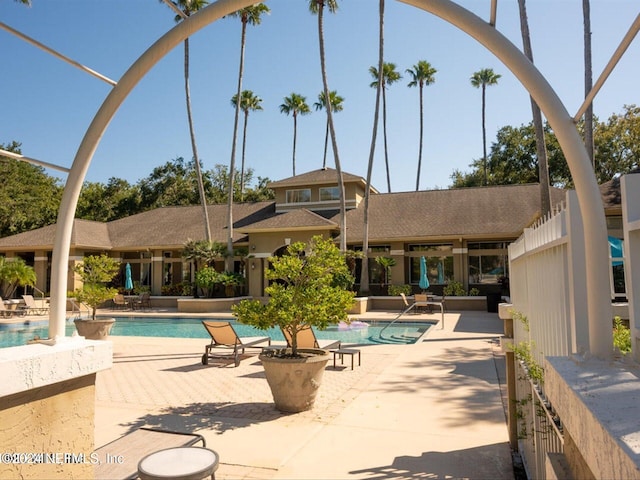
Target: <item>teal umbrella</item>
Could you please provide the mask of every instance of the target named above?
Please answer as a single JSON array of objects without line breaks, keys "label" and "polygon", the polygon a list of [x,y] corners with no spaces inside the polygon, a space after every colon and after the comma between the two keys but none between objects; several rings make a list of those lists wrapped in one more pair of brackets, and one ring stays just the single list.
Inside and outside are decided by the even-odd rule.
[{"label": "teal umbrella", "polygon": [[439,262],[437,266],[438,274],[437,284],[445,284],[444,273],[443,263],[441,262]]},{"label": "teal umbrella", "polygon": [[133,289],[133,285],[131,267],[129,263],[127,263],[125,267],[125,284],[124,286],[125,290],[129,291]]},{"label": "teal umbrella", "polygon": [[616,260],[612,261],[612,265],[615,266],[621,265],[623,264],[622,260],[623,256],[623,240],[610,236],[608,236],[608,241],[610,248],[610,254],[613,259],[619,258],[621,260]]},{"label": "teal umbrella", "polygon": [[422,290],[426,290],[428,289],[430,285],[427,274],[427,267],[426,260],[424,256],[422,256],[420,260],[420,274],[419,285]]}]

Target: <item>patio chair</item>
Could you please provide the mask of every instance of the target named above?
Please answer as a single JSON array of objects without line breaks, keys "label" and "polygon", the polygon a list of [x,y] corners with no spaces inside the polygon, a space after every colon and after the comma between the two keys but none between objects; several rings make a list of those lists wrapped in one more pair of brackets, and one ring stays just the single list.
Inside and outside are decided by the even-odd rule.
[{"label": "patio chair", "polygon": [[[419,306],[413,307],[417,314],[419,311],[423,311],[428,310],[428,313],[433,313],[433,305],[427,305],[423,306]],[[428,302],[428,295],[423,293],[424,294],[415,294],[414,296],[414,300],[416,303],[423,302]]]},{"label": "patio chair", "polygon": [[150,293],[146,292],[144,293],[143,293],[138,297],[132,301],[131,306],[134,309],[140,309],[144,310],[148,308],[150,309],[151,308],[150,299]]},{"label": "patio chair", "polygon": [[[207,366],[209,358],[226,358],[233,357],[235,366],[239,366],[240,362],[240,355],[244,353],[246,347],[258,347],[259,344],[267,343],[267,345],[271,346],[271,338],[267,336],[239,337],[230,322],[226,321],[202,321],[203,325],[211,337],[211,343],[205,346],[205,352],[202,357],[202,364]],[[215,348],[232,349],[234,351],[227,355],[212,355],[211,351]]]},{"label": "patio chair", "polygon": [[[401,309],[401,313],[403,313],[407,311],[411,305],[408,301],[405,294],[404,293],[400,293],[400,295],[403,301],[404,306]],[[417,314],[418,313],[416,308],[413,308],[412,311],[413,314]]]},{"label": "patio chair", "polygon": [[124,295],[122,294],[116,294],[114,298],[113,299],[113,304],[115,309],[122,309],[122,310],[126,309],[130,306],[129,305]]},{"label": "patio chair", "polygon": [[[297,336],[297,347],[302,348],[336,349],[341,349],[341,340],[325,339],[317,339],[313,330],[309,325],[300,331]],[[287,347],[291,348],[292,344],[292,339],[287,330],[281,329],[287,343]]]},{"label": "patio chair", "polygon": [[[39,306],[38,304],[32,295],[22,295],[25,304],[19,307],[25,314],[30,315],[44,315],[49,313],[49,309],[48,305],[42,305],[42,303]],[[44,302],[44,300],[39,301]]]},{"label": "patio chair", "polygon": [[[99,480],[126,479],[133,479],[138,478],[138,462],[147,455],[160,450],[179,447],[190,447],[199,442],[206,448],[206,441],[202,435],[147,428],[141,427],[95,450],[98,460],[94,468],[95,478]],[[122,460],[116,462],[107,460],[116,457]]]}]

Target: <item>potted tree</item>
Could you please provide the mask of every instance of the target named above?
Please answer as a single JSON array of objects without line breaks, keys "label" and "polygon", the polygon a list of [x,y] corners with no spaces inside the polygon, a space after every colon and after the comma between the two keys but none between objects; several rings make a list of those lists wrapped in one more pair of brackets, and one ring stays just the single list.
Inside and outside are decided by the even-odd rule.
[{"label": "potted tree", "polygon": [[112,298],[118,293],[117,289],[107,287],[106,283],[112,280],[119,271],[120,261],[103,254],[97,256],[85,256],[83,265],[76,265],[75,272],[83,279],[83,288],[74,290],[73,295],[80,303],[88,305],[91,309],[91,319],[74,319],[78,334],[92,340],[103,340],[107,338],[115,319],[111,318],[97,318],[96,313],[99,305]]},{"label": "potted tree", "polygon": [[347,288],[353,281],[344,257],[332,241],[315,235],[308,244],[301,242],[292,243],[284,256],[270,258],[271,268],[264,274],[271,283],[264,291],[270,296],[266,304],[256,300],[244,300],[231,308],[238,321],[264,330],[275,327],[284,330],[291,339],[291,348],[265,350],[259,357],[263,364],[266,376],[274,398],[276,409],[287,412],[298,412],[312,408],[329,355],[327,350],[298,347],[298,333],[305,329],[313,327],[320,329],[347,320],[347,311],[353,305],[354,293]]}]

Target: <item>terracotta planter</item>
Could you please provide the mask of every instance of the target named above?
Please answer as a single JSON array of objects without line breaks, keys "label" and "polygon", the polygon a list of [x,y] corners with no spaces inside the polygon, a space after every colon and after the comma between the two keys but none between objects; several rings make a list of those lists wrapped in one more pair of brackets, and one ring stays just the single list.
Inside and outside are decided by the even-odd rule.
[{"label": "terracotta planter", "polygon": [[85,319],[75,319],[74,321],[78,334],[90,340],[106,340],[110,332],[112,327],[115,322],[115,318],[100,318],[95,320]]},{"label": "terracotta planter", "polygon": [[264,367],[267,380],[273,395],[276,409],[289,413],[294,413],[308,410],[313,407],[317,392],[320,386],[325,368],[330,356],[329,351],[318,349],[298,349],[299,353],[306,355],[302,358],[283,358],[273,357],[266,353],[260,355],[259,357]]}]

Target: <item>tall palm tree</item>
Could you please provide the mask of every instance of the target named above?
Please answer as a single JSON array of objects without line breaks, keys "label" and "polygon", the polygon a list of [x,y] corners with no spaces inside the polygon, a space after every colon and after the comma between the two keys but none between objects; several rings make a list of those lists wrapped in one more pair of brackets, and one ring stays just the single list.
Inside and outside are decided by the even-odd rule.
[{"label": "tall palm tree", "polygon": [[[584,45],[585,91],[585,98],[589,94],[593,87],[592,70],[591,24],[590,19],[590,0],[582,0],[583,10]],[[584,138],[587,151],[595,173],[596,167],[594,152],[593,123],[593,104],[591,101],[586,110],[584,116]]]},{"label": "tall palm tree", "polygon": [[423,134],[423,88],[434,83],[437,70],[432,67],[430,63],[424,60],[421,60],[411,68],[405,71],[410,75],[412,80],[408,83],[408,87],[419,87],[419,102],[420,124],[420,131],[419,150],[416,183],[416,191],[419,191],[419,186],[422,158]]},{"label": "tall palm tree", "polygon": [[284,103],[279,106],[280,112],[288,115],[292,115],[294,123],[293,140],[293,155],[292,159],[293,171],[293,176],[296,175],[295,167],[297,132],[297,119],[298,115],[306,115],[310,113],[310,109],[306,101],[306,97],[296,93],[291,93],[290,96],[284,98]]},{"label": "tall palm tree", "polygon": [[[184,66],[185,88],[186,104],[193,158],[197,176],[199,195],[202,207],[202,213],[206,240],[211,242],[211,231],[209,221],[202,171],[197,149],[191,106],[189,79],[189,38],[184,39]],[[208,4],[208,0],[172,0],[171,3],[187,17],[201,9]],[[184,18],[178,14],[175,18],[176,22],[180,21]]]},{"label": "tall palm tree", "polygon": [[376,88],[376,97],[374,113],[374,117],[368,164],[364,199],[363,222],[363,242],[360,283],[360,295],[368,295],[370,289],[369,282],[369,269],[368,265],[369,243],[369,205],[372,173],[379,118],[380,102],[383,79],[382,75],[384,62],[384,20],[385,0],[379,0],[379,46],[378,69],[378,76]]},{"label": "tall palm tree", "polygon": [[[332,112],[339,112],[343,110],[343,106],[344,98],[338,95],[336,90],[332,90],[329,94]],[[328,146],[329,132],[329,123],[327,118],[326,126],[324,147],[323,164],[323,169],[326,168],[326,163]],[[316,111],[321,110],[326,108],[327,103],[325,99],[324,91],[318,95],[318,101],[314,103],[314,107]]]},{"label": "tall palm tree", "polygon": [[[402,78],[401,74],[396,69],[396,64],[389,62],[384,62],[382,70],[382,94],[383,116],[383,133],[384,141],[385,161],[387,180],[388,192],[391,193],[390,175],[388,153],[387,130],[387,117],[386,110],[387,112],[386,91],[387,87],[398,81]],[[368,70],[374,79],[374,81],[369,85],[373,88],[378,88],[379,71],[377,67],[371,66]]]},{"label": "tall palm tree", "polygon": [[[240,189],[240,198],[242,202],[244,198],[244,185],[245,163],[246,141],[247,125],[249,113],[251,111],[256,111],[263,110],[261,105],[262,99],[256,95],[255,96],[251,90],[243,90],[240,99],[240,109],[244,112],[244,117],[241,164]],[[234,95],[231,100],[232,106],[236,107],[238,103],[237,99],[237,95]]]},{"label": "tall palm tree", "polygon": [[[541,112],[539,107],[532,97],[530,97],[535,135],[538,161],[541,207],[541,214],[545,215],[551,212],[551,206],[548,163],[544,134],[544,127]],[[524,53],[533,64],[533,57],[526,8],[526,0],[518,0],[520,16],[521,31],[523,40]]]},{"label": "tall palm tree", "polygon": [[482,89],[482,123],[483,145],[483,159],[484,181],[484,185],[488,185],[487,168],[486,135],[485,115],[486,105],[486,87],[497,84],[501,75],[495,73],[493,69],[487,68],[489,69],[482,69],[474,73],[470,79],[472,86]]},{"label": "tall palm tree", "polygon": [[331,102],[330,90],[328,84],[325,60],[326,60],[324,41],[324,36],[323,15],[325,6],[328,8],[330,13],[335,13],[338,7],[338,0],[309,0],[309,9],[313,14],[317,14],[318,22],[318,30],[320,61],[323,84],[323,91],[326,102],[325,107],[334,157],[337,175],[337,181],[339,190],[340,216],[340,251],[344,253],[347,251],[346,234],[346,206],[343,177],[337,142],[333,120],[333,106]]},{"label": "tall palm tree", "polygon": [[233,137],[229,170],[228,202],[227,215],[227,255],[225,261],[225,270],[231,272],[234,270],[233,228],[233,210],[235,167],[235,160],[238,124],[240,108],[242,85],[244,66],[244,57],[246,41],[246,29],[248,24],[257,25],[261,23],[261,15],[270,11],[268,7],[260,2],[251,6],[243,8],[231,14],[231,16],[240,18],[241,22],[241,40],[240,57],[238,78],[236,96],[236,107],[234,119]]}]

